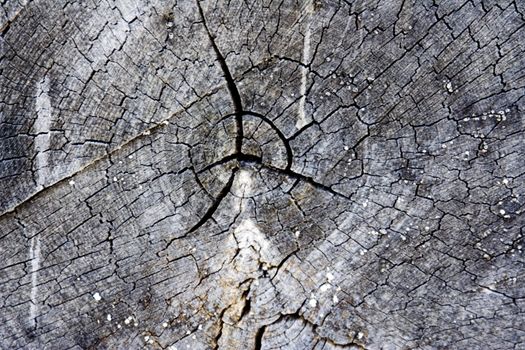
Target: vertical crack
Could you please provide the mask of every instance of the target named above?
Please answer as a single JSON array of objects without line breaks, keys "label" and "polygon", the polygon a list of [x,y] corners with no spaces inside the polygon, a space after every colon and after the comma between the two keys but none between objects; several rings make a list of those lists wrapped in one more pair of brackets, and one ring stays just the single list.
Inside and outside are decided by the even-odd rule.
[{"label": "vertical crack", "polygon": [[255,340],[254,349],[257,350],[261,350],[262,348],[262,339],[264,335],[266,328],[266,324],[258,329],[256,334],[255,336]]},{"label": "vertical crack", "polygon": [[235,148],[236,153],[240,154],[242,149],[243,133],[243,122],[242,115],[243,109],[241,97],[234,80],[230,72],[225,59],[218,47],[215,41],[215,38],[212,34],[208,26],[199,0],[196,0],[200,16],[210,41],[226,80],[228,89],[234,106],[236,126],[237,131]]}]

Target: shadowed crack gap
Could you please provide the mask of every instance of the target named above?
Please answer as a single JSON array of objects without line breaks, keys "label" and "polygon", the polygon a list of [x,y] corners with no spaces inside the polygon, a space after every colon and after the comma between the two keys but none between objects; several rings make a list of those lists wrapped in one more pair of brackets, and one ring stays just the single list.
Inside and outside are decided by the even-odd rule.
[{"label": "shadowed crack gap", "polygon": [[[293,159],[293,153],[289,141],[277,126],[270,119],[263,115],[255,112],[243,110],[242,102],[239,91],[229,69],[225,58],[219,49],[215,41],[215,37],[211,32],[207,24],[205,16],[199,0],[196,0],[198,11],[217,59],[223,72],[232,101],[235,113],[225,117],[226,118],[234,116],[236,123],[236,136],[235,149],[234,153],[223,158],[205,167],[196,173],[196,178],[201,173],[211,169],[216,166],[224,164],[231,161],[236,161],[239,163],[233,170],[229,179],[206,212],[197,223],[193,226],[181,237],[173,238],[166,246],[166,250],[175,239],[185,237],[189,234],[197,230],[209,220],[214,214],[224,198],[225,198],[231,189],[237,171],[246,163],[253,163],[258,164],[263,168],[280,173],[293,178],[307,182],[315,188],[328,192],[335,196],[341,197],[349,200],[352,198],[332,189],[331,187],[318,182],[312,178],[295,172],[291,170]],[[261,157],[242,153],[242,148],[244,135],[243,124],[243,116],[246,115],[252,116],[261,120],[267,124],[277,135],[284,145],[286,152],[286,167],[283,169],[264,164]]]},{"label": "shadowed crack gap", "polygon": [[262,341],[264,334],[266,330],[266,325],[264,325],[258,329],[255,336],[255,340],[254,349],[257,350],[261,350],[262,348]]},{"label": "shadowed crack gap", "polygon": [[[285,170],[290,170],[292,165],[293,159],[293,152],[289,143],[290,139],[286,138],[282,131],[277,127],[273,121],[264,115],[256,112],[250,111],[243,111],[242,114],[244,116],[251,116],[259,119],[269,126],[276,133],[278,137],[284,145],[286,153],[286,160],[287,166],[286,164]],[[236,114],[228,114],[222,118],[219,122],[222,122],[232,117],[236,116]],[[240,156],[248,156],[240,152],[236,152]],[[231,157],[235,157],[234,153]]]},{"label": "shadowed crack gap", "polygon": [[236,153],[240,153],[242,149],[243,133],[243,122],[242,115],[243,109],[241,97],[234,80],[227,65],[225,57],[222,55],[208,26],[199,0],[196,0],[200,16],[212,46],[227,82],[227,86],[234,106],[236,125],[237,130],[236,141]]},{"label": "shadowed crack gap", "polygon": [[351,200],[351,195],[349,196],[335,190],[330,186],[321,183],[308,176],[296,172],[290,169],[284,169],[262,163],[262,157],[248,154],[244,154],[233,154],[225,157],[207,166],[199,171],[198,175],[213,168],[231,161],[235,161],[239,162],[239,167],[241,167],[245,164],[256,164],[261,166],[262,168],[288,176],[295,179],[303,181],[320,190],[325,191],[333,195],[347,200]]},{"label": "shadowed crack gap", "polygon": [[230,191],[234,181],[236,173],[240,169],[237,167],[232,170],[232,173],[228,181],[222,189],[206,212],[197,223],[190,228],[182,237],[177,237],[170,240],[166,247],[167,248],[172,244],[174,240],[182,238],[195,231],[198,229],[211,218],[223,200],[227,195]]},{"label": "shadowed crack gap", "polygon": [[276,133],[281,140],[285,148],[287,157],[287,164],[284,170],[286,171],[290,170],[292,165],[293,159],[293,155],[291,147],[286,137],[276,125],[270,119],[263,115],[255,112],[247,111],[243,114],[253,116],[260,119],[270,126]]},{"label": "shadowed crack gap", "polygon": [[197,172],[197,174],[200,174],[209,170],[217,166],[225,164],[231,161],[244,162],[249,162],[262,163],[262,157],[254,155],[240,153],[236,153],[224,157],[219,160],[208,165]]}]

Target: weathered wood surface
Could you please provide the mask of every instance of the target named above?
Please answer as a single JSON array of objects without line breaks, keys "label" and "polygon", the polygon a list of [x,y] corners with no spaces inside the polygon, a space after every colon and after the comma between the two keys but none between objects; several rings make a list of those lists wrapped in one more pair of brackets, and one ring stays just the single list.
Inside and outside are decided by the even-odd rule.
[{"label": "weathered wood surface", "polygon": [[525,1],[454,1],[404,0],[380,1],[201,1],[41,1],[3,0],[0,15],[1,42],[0,81],[0,349],[266,349],[525,349],[523,242],[525,65]]}]

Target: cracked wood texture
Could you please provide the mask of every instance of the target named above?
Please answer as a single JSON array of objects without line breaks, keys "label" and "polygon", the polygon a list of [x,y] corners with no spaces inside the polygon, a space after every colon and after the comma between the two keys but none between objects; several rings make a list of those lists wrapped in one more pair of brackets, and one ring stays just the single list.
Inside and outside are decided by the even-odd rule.
[{"label": "cracked wood texture", "polygon": [[525,349],[525,296],[523,247],[525,68],[525,2],[521,0],[341,0],[323,1],[187,0],[3,0],[0,15],[0,349],[394,349]]}]

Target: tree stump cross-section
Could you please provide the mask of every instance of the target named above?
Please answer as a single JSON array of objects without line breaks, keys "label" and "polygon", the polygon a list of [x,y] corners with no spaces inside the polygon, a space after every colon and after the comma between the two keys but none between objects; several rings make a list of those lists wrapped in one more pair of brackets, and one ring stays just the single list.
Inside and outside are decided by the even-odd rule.
[{"label": "tree stump cross-section", "polygon": [[523,249],[525,64],[525,2],[502,0],[442,1],[388,0],[255,1],[237,0],[120,0],[94,1],[5,0],[0,15],[0,349],[520,349],[525,347],[523,316],[525,294]]}]

